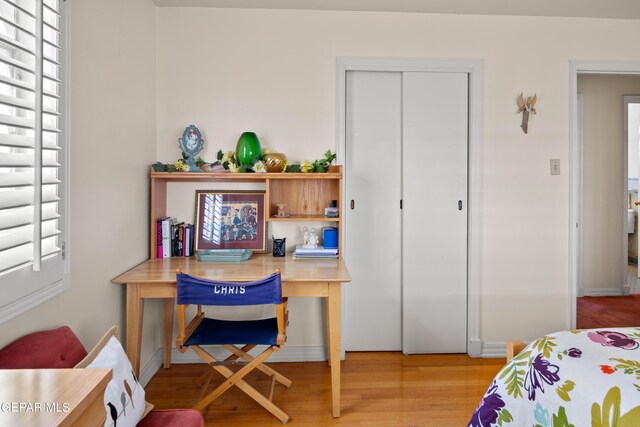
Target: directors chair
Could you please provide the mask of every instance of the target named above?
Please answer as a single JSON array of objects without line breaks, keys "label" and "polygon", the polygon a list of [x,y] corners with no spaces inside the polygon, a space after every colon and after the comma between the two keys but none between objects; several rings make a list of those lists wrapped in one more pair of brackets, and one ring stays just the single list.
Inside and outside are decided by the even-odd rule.
[{"label": "directors chair", "polygon": [[[288,321],[287,298],[282,297],[280,270],[276,270],[274,274],[254,282],[240,283],[213,281],[177,272],[177,310],[179,333],[176,343],[178,350],[184,353],[188,348],[192,348],[196,354],[213,368],[206,373],[208,378],[203,388],[204,394],[214,370],[226,377],[223,383],[201,399],[192,409],[202,411],[227,390],[233,386],[237,386],[275,416],[283,423],[287,423],[289,416],[272,402],[275,380],[289,388],[291,381],[263,363],[274,351],[279,351],[286,341],[286,328]],[[220,320],[206,317],[201,306],[247,306],[264,304],[275,305],[275,317],[258,320]],[[263,395],[242,379],[253,369],[258,369],[272,378],[268,396]],[[219,361],[201,347],[204,345],[221,345],[232,354],[224,360]],[[185,318],[185,308],[191,304],[197,305],[197,312],[187,326]],[[257,356],[252,358],[247,352],[258,345],[267,345],[266,349]],[[244,365],[236,372],[232,371],[228,365]],[[241,349],[235,344],[245,344]]]}]

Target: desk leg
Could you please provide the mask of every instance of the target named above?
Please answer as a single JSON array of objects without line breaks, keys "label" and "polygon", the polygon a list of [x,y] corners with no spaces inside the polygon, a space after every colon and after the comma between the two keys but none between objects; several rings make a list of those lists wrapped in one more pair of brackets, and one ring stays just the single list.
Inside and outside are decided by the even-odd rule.
[{"label": "desk leg", "polygon": [[164,362],[164,368],[167,369],[171,367],[171,359],[173,344],[173,328],[175,304],[175,298],[165,298],[163,301],[163,330],[164,350],[164,354],[163,358]]},{"label": "desk leg", "polygon": [[327,352],[328,356],[327,363],[330,368],[331,366],[331,338],[330,340],[331,335],[330,318],[331,318],[330,311],[330,307],[329,300],[327,297],[325,300],[325,319],[326,323],[327,343]]},{"label": "desk leg", "polygon": [[341,283],[330,283],[327,302],[328,330],[329,360],[331,368],[332,394],[333,417],[340,417],[340,371],[341,365],[340,360],[341,346],[340,348],[341,298]]},{"label": "desk leg", "polygon": [[140,296],[140,285],[130,283],[126,285],[126,340],[127,354],[137,377],[139,376],[140,362],[140,356],[142,329],[142,324],[144,305],[144,301]]}]

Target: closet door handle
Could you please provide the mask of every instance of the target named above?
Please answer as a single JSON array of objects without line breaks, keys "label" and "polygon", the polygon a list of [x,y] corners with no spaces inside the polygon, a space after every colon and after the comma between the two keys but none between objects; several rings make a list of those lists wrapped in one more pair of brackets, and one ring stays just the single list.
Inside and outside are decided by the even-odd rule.
[{"label": "closet door handle", "polygon": [[350,206],[351,210],[355,210],[354,209],[355,204],[353,198],[350,202]]},{"label": "closet door handle", "polygon": [[459,200],[458,203],[458,208],[461,212],[463,206],[462,204],[462,200]]}]

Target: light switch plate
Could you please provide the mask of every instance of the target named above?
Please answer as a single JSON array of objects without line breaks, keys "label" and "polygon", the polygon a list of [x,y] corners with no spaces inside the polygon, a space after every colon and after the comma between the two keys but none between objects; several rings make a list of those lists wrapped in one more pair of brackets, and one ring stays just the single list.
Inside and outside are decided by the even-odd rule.
[{"label": "light switch plate", "polygon": [[560,159],[551,159],[550,162],[550,174],[553,175],[560,175]]}]

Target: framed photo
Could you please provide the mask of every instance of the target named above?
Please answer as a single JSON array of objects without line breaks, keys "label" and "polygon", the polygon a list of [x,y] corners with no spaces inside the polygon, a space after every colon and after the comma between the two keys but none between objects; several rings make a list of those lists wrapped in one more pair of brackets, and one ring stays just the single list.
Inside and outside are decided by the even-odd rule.
[{"label": "framed photo", "polygon": [[256,252],[266,252],[265,191],[232,191],[196,190],[195,250],[220,249],[247,249]]}]

